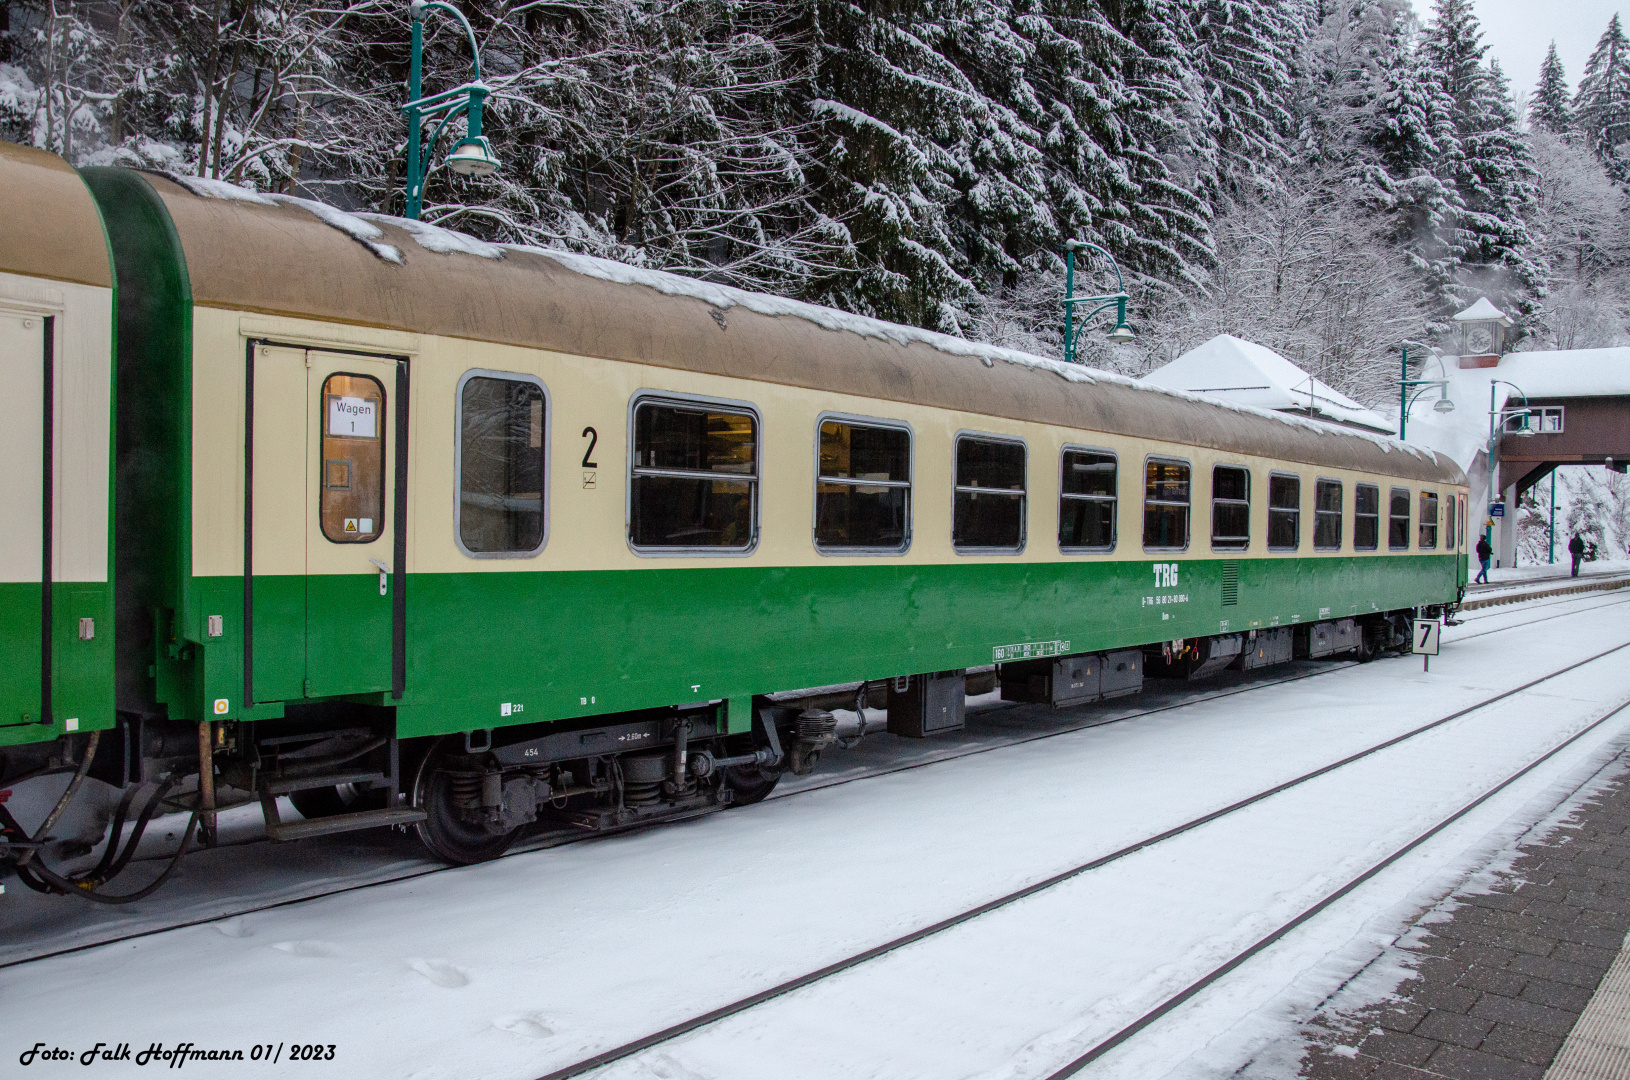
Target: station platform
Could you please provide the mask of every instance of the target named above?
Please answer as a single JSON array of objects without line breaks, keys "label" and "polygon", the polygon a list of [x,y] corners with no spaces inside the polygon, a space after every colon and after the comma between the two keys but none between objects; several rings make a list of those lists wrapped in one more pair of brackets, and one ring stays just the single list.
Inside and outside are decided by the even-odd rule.
[{"label": "station platform", "polygon": [[1625,1080],[1630,1077],[1630,759],[1623,751],[1552,815],[1424,913],[1372,962],[1370,969],[1404,973],[1389,991],[1338,991],[1301,1027],[1299,1038],[1300,1076],[1314,1080]]}]

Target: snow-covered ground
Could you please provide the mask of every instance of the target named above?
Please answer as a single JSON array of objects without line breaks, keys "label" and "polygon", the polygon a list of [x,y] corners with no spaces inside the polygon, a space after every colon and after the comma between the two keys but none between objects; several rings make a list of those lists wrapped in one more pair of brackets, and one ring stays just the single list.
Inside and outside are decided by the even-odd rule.
[{"label": "snow-covered ground", "polygon": [[[836,786],[846,759],[762,805],[664,827],[401,880],[0,969],[7,1064],[38,1041],[78,1053],[99,1042],[229,1049],[274,1044],[334,1044],[334,1061],[295,1063],[307,1075],[530,1078],[832,962],[1158,832],[1629,640],[1630,599],[1609,593],[1479,612],[1449,632],[1429,674],[1413,658],[1352,666],[1232,694],[1197,685],[1184,706]],[[603,1070],[617,1077],[1042,1077],[1630,696],[1628,648],[1317,780],[911,947]],[[1227,1072],[1374,954],[1379,938],[1487,858],[1513,832],[1546,815],[1630,736],[1630,713],[1620,714],[1206,993],[1096,1063],[1086,1075],[1201,1077]],[[254,845],[208,854],[129,924],[210,912],[200,881],[237,896],[300,895],[314,877],[357,883],[328,847]],[[96,921],[27,903],[13,922],[13,894],[0,899],[4,937],[83,934]],[[1054,724],[1140,712],[1137,703],[1058,716],[1032,709],[986,709],[993,727]],[[356,840],[369,876],[424,867],[402,847]],[[262,1066],[192,1063],[191,1075],[241,1076]],[[245,871],[292,863],[257,893]],[[27,1075],[78,1072],[79,1063],[34,1062]],[[138,1069],[102,1063],[95,1076]]]}]

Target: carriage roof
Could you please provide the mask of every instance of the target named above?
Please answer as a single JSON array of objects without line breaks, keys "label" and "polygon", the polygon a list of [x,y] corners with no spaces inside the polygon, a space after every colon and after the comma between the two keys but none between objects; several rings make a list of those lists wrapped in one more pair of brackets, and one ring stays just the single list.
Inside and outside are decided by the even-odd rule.
[{"label": "carriage roof", "polygon": [[0,219],[0,271],[110,288],[113,281],[110,256],[100,214],[86,186],[73,168],[54,154],[17,144],[0,142],[0,205],[6,209]]},{"label": "carriage roof", "polygon": [[1423,449],[1301,418],[1220,404],[1092,370],[836,311],[565,253],[487,244],[423,224],[373,215],[359,217],[303,200],[261,196],[218,183],[145,174],[170,214],[184,251],[195,304],[478,340],[774,383],[1136,437],[1151,437],[1230,452],[1437,483],[1465,483],[1453,461]]}]

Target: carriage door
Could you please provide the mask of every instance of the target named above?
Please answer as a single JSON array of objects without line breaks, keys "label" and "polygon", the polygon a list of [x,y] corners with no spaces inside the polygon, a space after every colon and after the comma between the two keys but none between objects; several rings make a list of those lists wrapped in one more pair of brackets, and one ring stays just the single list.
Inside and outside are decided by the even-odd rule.
[{"label": "carriage door", "polygon": [[253,349],[251,568],[251,700],[271,701],[402,690],[405,609],[397,573],[403,555],[398,514],[404,487],[396,417],[407,391],[406,362],[393,358],[258,344]]},{"label": "carriage door", "polygon": [[50,567],[45,563],[45,506],[50,502],[43,466],[54,424],[47,424],[46,393],[50,384],[46,343],[54,321],[38,316],[0,312],[0,401],[6,402],[6,416],[0,427],[0,545],[0,655],[7,659],[0,667],[0,727],[39,722],[50,692],[49,659],[44,628],[51,616],[45,602]]}]

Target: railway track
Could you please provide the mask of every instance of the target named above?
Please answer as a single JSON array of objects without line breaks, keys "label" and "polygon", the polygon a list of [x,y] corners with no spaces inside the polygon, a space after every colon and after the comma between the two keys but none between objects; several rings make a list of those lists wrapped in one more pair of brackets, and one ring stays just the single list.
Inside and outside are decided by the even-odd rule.
[{"label": "railway track", "polygon": [[[568,1080],[641,1053],[859,967],[1027,899],[1221,819],[1543,685],[1579,669],[1630,649],[1629,640],[1453,712],[1217,809],[963,911],[814,970],[543,1074],[538,1080]],[[1628,698],[1458,809],[1228,960],[1047,1076],[1051,1080],[1071,1076],[1160,1019],[1344,897],[1592,731],[1630,708]]]},{"label": "railway track", "polygon": [[[982,744],[950,750],[925,759],[876,767],[773,793],[765,802],[791,798],[845,785],[928,768],[937,765],[1105,726],[1201,706],[1215,701],[1291,684],[1348,669],[1357,661],[1339,661],[1323,665],[1318,669],[1221,688],[1178,701],[1108,716],[1096,715],[1077,723],[1040,732],[1019,734]],[[112,935],[0,960],[1,970],[90,949],[226,919],[268,911],[460,869],[433,863],[409,871],[315,890],[262,903],[252,903]],[[676,819],[669,819],[596,834],[564,829],[535,836],[516,844],[504,858],[658,828]],[[1571,606],[1569,610],[1458,636],[1449,642],[1465,641],[1615,605],[1630,603],[1630,596],[1576,607],[1588,598],[1578,597],[1553,602]],[[258,838],[230,846],[243,847],[267,842]],[[166,853],[151,855],[137,862],[168,858]],[[1565,668],[1545,677],[1546,681],[1572,669]],[[1493,698],[1471,708],[1483,708],[1500,698]],[[1116,859],[1130,853],[1134,848],[1116,854]],[[1529,683],[1505,695],[1528,688]],[[1499,612],[1500,617],[1517,613]]]}]

